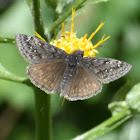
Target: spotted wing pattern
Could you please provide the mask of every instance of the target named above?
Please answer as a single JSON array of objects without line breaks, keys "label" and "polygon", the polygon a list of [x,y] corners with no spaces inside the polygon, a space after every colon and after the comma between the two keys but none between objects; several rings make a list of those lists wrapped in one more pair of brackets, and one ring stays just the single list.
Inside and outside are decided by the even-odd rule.
[{"label": "spotted wing pattern", "polygon": [[54,62],[50,62],[38,64],[33,64],[29,65],[29,67],[27,69],[27,73],[29,77],[33,84],[41,89],[46,92],[50,94],[50,93],[57,94],[58,92],[59,86],[63,75],[66,67],[66,64],[64,62],[58,61],[52,61]]},{"label": "spotted wing pattern", "polygon": [[97,81],[91,74],[82,67],[77,67],[75,72],[71,78],[71,80],[67,83],[65,84],[67,84],[64,89],[61,89],[61,91],[60,95],[67,99],[72,101],[77,100],[83,100],[91,97],[95,95],[101,91],[102,90],[102,86],[101,82]]},{"label": "spotted wing pattern", "polygon": [[92,57],[94,58],[90,57],[85,57],[82,62],[86,69],[94,76],[100,81],[103,83],[108,83],[112,81],[116,80],[125,75],[125,74],[129,72],[132,66],[129,64],[125,62],[110,58],[100,58]]},{"label": "spotted wing pattern", "polygon": [[68,54],[64,51],[38,38],[36,38],[22,34],[17,34],[15,38],[16,42],[17,45],[20,52],[26,61],[27,61],[34,64],[39,63],[43,63],[48,61],[57,60],[63,60],[67,55]]}]

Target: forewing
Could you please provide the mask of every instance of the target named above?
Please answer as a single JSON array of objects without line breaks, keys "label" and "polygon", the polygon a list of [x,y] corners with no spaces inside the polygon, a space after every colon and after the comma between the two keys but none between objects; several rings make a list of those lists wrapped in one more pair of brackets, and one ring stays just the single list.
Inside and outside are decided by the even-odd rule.
[{"label": "forewing", "polygon": [[49,61],[56,60],[61,60],[65,59],[65,58],[67,55],[68,54],[64,51],[38,38],[36,38],[22,34],[17,34],[15,37],[16,43],[21,54],[24,58],[27,61],[33,64],[42,63]]},{"label": "forewing", "polygon": [[99,80],[103,83],[108,83],[117,79],[118,79],[123,76],[129,72],[132,66],[129,64],[125,62],[114,59],[108,58],[103,58],[89,57],[85,57],[84,59],[83,57],[83,62],[82,62],[86,69]]},{"label": "forewing", "polygon": [[27,73],[30,79],[33,84],[41,89],[47,93],[54,93],[54,94],[58,93],[59,85],[61,81],[63,75],[66,67],[66,64],[64,62],[60,62],[54,61],[53,62],[49,62],[40,64],[33,64],[29,65],[29,67],[27,69]]},{"label": "forewing", "polygon": [[91,97],[95,95],[101,91],[102,90],[102,86],[101,82],[97,81],[95,77],[94,77],[87,71],[82,67],[77,67],[76,71],[72,77],[72,78],[68,84],[67,82],[68,86],[66,84],[66,89],[62,89],[62,91],[61,96],[65,96],[63,97],[65,98],[72,101],[77,100],[83,100]]}]

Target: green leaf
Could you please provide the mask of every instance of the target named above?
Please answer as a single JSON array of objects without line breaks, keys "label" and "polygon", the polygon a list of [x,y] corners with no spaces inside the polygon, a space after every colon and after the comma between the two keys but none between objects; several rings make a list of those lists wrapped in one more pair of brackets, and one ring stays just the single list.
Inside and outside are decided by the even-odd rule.
[{"label": "green leaf", "polygon": [[52,23],[53,25],[54,20],[59,17],[57,17],[57,12],[56,14],[55,9],[52,8],[47,5],[46,4],[44,0],[41,2],[41,14],[43,21],[44,28],[48,28]]},{"label": "green leaf", "polygon": [[46,35],[50,33],[51,33],[55,32],[53,31],[56,30],[57,27],[63,22],[64,22],[64,21],[67,17],[71,15],[72,11],[72,8],[77,9],[79,9],[80,6],[81,8],[81,4],[82,6],[85,1],[86,3],[86,0],[77,0],[74,5],[71,6],[73,7],[71,7],[64,13],[63,14],[63,15],[58,18],[45,32]]},{"label": "green leaf", "polygon": [[127,120],[131,118],[132,116],[130,111],[126,111],[129,109],[125,110],[127,109],[125,108],[123,109],[115,114],[115,115],[112,116],[108,119],[103,122],[97,126],[86,132],[81,135],[76,137],[77,138],[71,139],[74,140],[93,140],[109,132],[117,127],[123,123]]},{"label": "green leaf", "polygon": [[113,98],[113,101],[121,101],[125,100],[126,94],[131,90],[134,85],[134,82],[130,80],[127,80],[125,84],[123,84],[123,86],[118,90]]},{"label": "green leaf", "polygon": [[108,107],[111,112],[113,116],[117,114],[124,109],[129,110],[127,105],[126,101],[121,101],[119,102],[113,102],[108,105]]},{"label": "green leaf", "polygon": [[84,5],[84,6],[89,5],[95,4],[103,2],[107,2],[111,0],[89,0],[91,1],[87,1]]},{"label": "green leaf", "polygon": [[22,77],[14,75],[11,73],[6,69],[5,68],[1,63],[0,65],[0,78],[4,79],[9,80],[15,81],[22,82],[26,80],[28,79],[26,77]]},{"label": "green leaf", "polygon": [[26,0],[28,6],[31,8],[32,4],[32,0]]},{"label": "green leaf", "polygon": [[75,2],[79,0],[69,0],[71,1],[60,0],[59,2],[58,0],[56,11],[57,13],[61,14],[65,13],[68,9],[72,7],[72,4],[73,6]]},{"label": "green leaf", "polygon": [[54,9],[56,9],[57,3],[57,1],[59,2],[60,0],[59,1],[57,0],[46,0],[45,1],[47,5],[48,6]]},{"label": "green leaf", "polygon": [[[55,36],[58,31],[59,30],[56,30],[60,24],[66,20],[71,14],[72,12],[72,8],[76,10],[80,9],[81,8],[86,4],[87,5],[89,5],[85,3],[88,1],[86,0],[79,0],[75,1],[71,0],[69,4],[66,0],[65,2],[62,0],[58,3],[56,10],[59,14],[60,15],[57,19],[57,20],[54,21],[53,24],[49,25],[51,26],[47,28],[45,32],[45,34],[49,36],[51,34],[55,34]],[[92,4],[97,4],[95,3],[104,2],[108,0],[95,0],[97,1],[92,0]]]},{"label": "green leaf", "polygon": [[19,82],[15,82],[6,80],[0,79],[0,104],[5,103],[21,111],[22,110],[32,110],[34,106],[33,105],[34,98],[33,94],[34,92],[33,87],[27,85]]},{"label": "green leaf", "polygon": [[15,39],[11,38],[3,38],[1,35],[0,38],[0,43],[15,43]]},{"label": "green leaf", "polygon": [[131,91],[127,94],[126,99],[126,100],[128,104],[134,111],[139,112],[140,112],[140,83],[139,83],[133,87]]}]

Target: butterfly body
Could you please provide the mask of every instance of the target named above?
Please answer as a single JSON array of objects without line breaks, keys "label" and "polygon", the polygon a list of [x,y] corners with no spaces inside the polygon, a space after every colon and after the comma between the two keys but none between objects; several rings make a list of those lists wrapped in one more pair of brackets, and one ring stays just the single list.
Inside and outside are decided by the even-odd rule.
[{"label": "butterfly body", "polygon": [[21,54],[25,60],[31,63],[27,69],[27,73],[32,83],[44,91],[49,94],[56,94],[60,93],[60,96],[64,96],[67,99],[73,101],[77,100],[81,100],[89,98],[95,95],[100,92],[101,92],[102,88],[102,83],[108,83],[117,79],[123,76],[130,70],[132,66],[125,62],[110,58],[85,57],[83,57],[83,51],[78,50],[71,54],[69,54],[62,50],[38,38],[34,38],[23,34],[16,34],[16,43]]}]

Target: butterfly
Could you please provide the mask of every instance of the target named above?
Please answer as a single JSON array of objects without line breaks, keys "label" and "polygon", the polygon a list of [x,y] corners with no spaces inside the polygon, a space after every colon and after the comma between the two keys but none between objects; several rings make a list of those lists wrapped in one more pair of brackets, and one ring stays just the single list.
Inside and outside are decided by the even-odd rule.
[{"label": "butterfly", "polygon": [[130,71],[132,66],[125,62],[110,58],[87,57],[83,57],[83,51],[79,50],[75,51],[74,53],[70,54],[38,38],[30,36],[23,34],[17,34],[15,37],[16,43],[19,51],[25,60],[31,64],[27,68],[27,74],[32,83],[39,88],[49,94],[59,94],[65,98],[72,101],[83,100],[91,97],[98,94],[102,89],[102,83],[106,84],[118,79],[123,76]]}]

